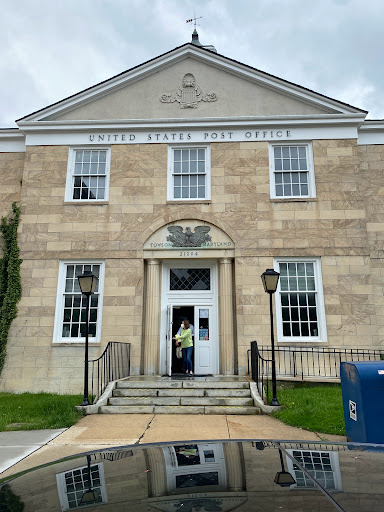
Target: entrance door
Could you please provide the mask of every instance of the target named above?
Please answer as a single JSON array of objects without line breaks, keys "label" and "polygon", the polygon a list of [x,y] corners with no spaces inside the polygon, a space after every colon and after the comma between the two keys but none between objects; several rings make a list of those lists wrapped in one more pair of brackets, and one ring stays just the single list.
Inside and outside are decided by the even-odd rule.
[{"label": "entrance door", "polygon": [[167,353],[166,363],[167,371],[166,370],[167,375],[171,376],[172,360],[172,345],[173,343],[172,338],[173,316],[173,306],[168,304],[167,309],[167,313],[166,336],[166,343],[167,349],[166,353]]},{"label": "entrance door", "polygon": [[194,327],[194,346],[192,356],[193,372],[198,375],[217,374],[219,365],[218,345],[219,347],[218,324],[217,265],[215,261],[204,260],[196,261],[164,260],[162,271],[161,326],[160,335],[161,344],[160,349],[160,373],[169,375],[182,373],[182,361],[176,358],[175,343],[172,339],[178,331],[182,320],[187,319]]},{"label": "entrance door", "polygon": [[[177,306],[173,305],[173,311],[172,313],[173,323],[171,331],[172,331],[172,337],[179,333],[181,328],[181,323],[187,319],[191,325],[191,329],[194,334],[194,306]],[[171,354],[172,362],[171,369],[172,375],[184,373],[183,368],[183,362],[182,358],[178,360],[176,353],[176,343],[172,342],[171,350]],[[192,363],[193,361],[193,353],[192,355]]]},{"label": "entrance door", "polygon": [[194,362],[195,374],[210,374],[214,373],[214,359],[216,347],[216,340],[218,333],[215,331],[216,319],[214,318],[215,308],[211,306],[201,305],[197,305],[195,308],[195,327]]},{"label": "entrance door", "polygon": [[222,443],[202,443],[196,444],[191,444],[170,446],[163,449],[166,465],[167,483],[168,493],[176,494],[213,492],[226,489],[226,469]]},{"label": "entrance door", "polygon": [[215,368],[215,352],[217,349],[217,333],[215,313],[215,309],[212,305],[178,306],[173,304],[167,306],[167,375],[183,374],[182,359],[177,359],[176,354],[176,345],[172,338],[178,333],[182,321],[188,319],[193,328],[193,339],[194,343],[192,356],[193,372],[197,375],[208,375],[216,373]]}]

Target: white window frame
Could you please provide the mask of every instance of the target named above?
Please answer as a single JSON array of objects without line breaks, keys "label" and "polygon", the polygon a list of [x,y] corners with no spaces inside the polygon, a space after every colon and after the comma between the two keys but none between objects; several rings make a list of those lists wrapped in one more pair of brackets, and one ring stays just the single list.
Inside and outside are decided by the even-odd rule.
[{"label": "white window frame", "polygon": [[[74,146],[69,148],[66,183],[65,194],[65,202],[69,202],[82,204],[85,203],[89,204],[109,201],[109,187],[110,179],[111,157],[111,150],[110,146],[82,146],[76,147]],[[75,163],[76,151],[106,151],[106,163],[105,186],[105,197],[102,199],[73,199],[73,190],[74,188],[73,183]]]},{"label": "white window frame", "polygon": [[[338,491],[343,491],[339,459],[339,454],[336,452],[324,450],[308,450],[301,448],[299,449],[287,449],[286,451],[294,458],[293,451],[299,451],[303,452],[306,451],[311,452],[324,453],[329,455],[335,485],[335,489],[328,489],[325,487],[329,492]],[[296,474],[294,468],[294,463],[290,457],[286,457],[287,469],[294,479],[296,480]],[[298,486],[296,483],[290,486],[291,489],[306,490],[312,490],[316,489],[316,486]],[[302,471],[299,469],[300,473]]]},{"label": "white window frame", "polygon": [[64,296],[66,276],[66,268],[68,265],[85,264],[95,264],[100,265],[99,281],[98,286],[98,307],[96,337],[89,337],[89,344],[100,343],[101,339],[102,316],[103,306],[104,277],[105,275],[105,262],[102,260],[66,260],[64,261],[60,261],[59,267],[57,291],[53,343],[69,343],[73,344],[80,343],[85,343],[85,337],[72,338],[70,337],[63,337],[62,334],[64,311]]},{"label": "white window frame", "polygon": [[[193,144],[189,145],[172,145],[168,146],[168,160],[167,183],[167,201],[188,202],[199,202],[209,200],[211,199],[211,152],[210,145]],[[174,195],[173,174],[174,160],[174,151],[184,149],[206,149],[205,173],[206,181],[205,186],[206,194],[204,198],[175,198]]]},{"label": "white window frame", "polygon": [[[86,506],[81,506],[73,508],[69,508],[66,485],[65,480],[65,473],[74,472],[72,471],[86,469],[89,467],[85,465],[77,468],[72,468],[65,471],[56,475],[56,480],[61,509],[63,512],[65,511],[79,509],[84,509],[89,508]],[[106,488],[103,463],[93,463],[93,465],[91,461],[91,466],[97,466],[98,468],[100,479],[100,485],[101,495],[102,501],[98,503],[94,503],[91,505],[92,507],[108,503],[107,492]]]},{"label": "white window frame", "polygon": [[[316,196],[315,177],[314,173],[313,152],[312,142],[293,142],[289,142],[269,143],[269,161],[270,183],[270,195],[271,199],[281,200],[315,198]],[[308,181],[308,195],[306,195],[276,196],[275,172],[285,172],[283,171],[275,171],[274,147],[283,147],[285,146],[302,147],[306,147]],[[286,171],[287,172],[296,172],[297,171]]]},{"label": "white window frame", "polygon": [[275,298],[277,333],[278,342],[302,342],[306,343],[317,342],[326,342],[327,340],[326,318],[325,313],[324,299],[322,279],[321,259],[312,257],[305,258],[301,257],[296,258],[292,257],[278,257],[273,260],[274,271],[280,272],[280,263],[286,263],[294,262],[298,263],[305,262],[314,264],[315,289],[316,295],[316,305],[318,328],[318,336],[299,337],[289,336],[284,336],[283,331],[282,312],[281,297],[280,278],[279,280],[277,289],[275,294]]}]

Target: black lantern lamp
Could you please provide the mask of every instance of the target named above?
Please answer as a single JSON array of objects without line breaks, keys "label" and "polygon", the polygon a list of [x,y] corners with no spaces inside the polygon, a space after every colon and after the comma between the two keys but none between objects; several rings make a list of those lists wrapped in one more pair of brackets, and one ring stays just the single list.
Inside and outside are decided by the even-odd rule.
[{"label": "black lantern lamp", "polygon": [[264,288],[266,293],[272,294],[276,292],[277,287],[280,274],[273,269],[267,269],[261,276]]},{"label": "black lantern lamp", "polygon": [[295,479],[293,477],[289,472],[285,471],[284,463],[281,449],[279,447],[279,451],[281,466],[282,471],[276,473],[274,481],[277,484],[282,487],[288,487],[296,483]]},{"label": "black lantern lamp", "polygon": [[91,458],[88,454],[87,457],[88,489],[84,491],[80,501],[79,500],[79,505],[90,505],[96,503],[100,501],[100,496],[99,492],[95,489],[92,488],[91,473]]},{"label": "black lantern lamp", "polygon": [[274,340],[273,317],[272,296],[276,291],[280,274],[273,269],[267,269],[261,276],[265,292],[269,294],[270,300],[270,314],[271,336],[272,360],[272,390],[273,394],[271,404],[273,406],[278,406],[280,405],[277,399],[276,382],[276,370],[275,357]]},{"label": "black lantern lamp", "polygon": [[85,294],[86,300],[85,308],[86,314],[85,342],[84,381],[84,394],[83,401],[81,406],[89,406],[88,391],[88,348],[89,326],[89,298],[95,291],[98,279],[92,272],[88,271],[84,271],[84,273],[78,276],[78,280],[81,291],[84,296]]},{"label": "black lantern lamp", "polygon": [[78,276],[79,285],[82,293],[85,295],[90,295],[94,293],[98,279],[93,273],[89,271],[85,271],[84,273]]}]

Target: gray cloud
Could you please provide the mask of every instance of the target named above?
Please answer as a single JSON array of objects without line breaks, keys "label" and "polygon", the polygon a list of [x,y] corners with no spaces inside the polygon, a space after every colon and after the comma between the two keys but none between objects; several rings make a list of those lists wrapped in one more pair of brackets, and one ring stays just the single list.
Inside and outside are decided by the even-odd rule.
[{"label": "gray cloud", "polygon": [[369,111],[369,118],[384,118],[384,98],[382,91],[384,68],[382,64],[384,4],[381,0],[281,0],[183,0],[58,0],[54,2],[47,0],[3,0],[0,33],[1,56],[0,61],[0,126],[14,126],[14,120],[152,58],[190,40],[193,27],[185,24],[185,20],[192,17],[195,9],[197,16],[203,16],[198,29],[203,44],[214,44],[220,53],[260,69]]}]

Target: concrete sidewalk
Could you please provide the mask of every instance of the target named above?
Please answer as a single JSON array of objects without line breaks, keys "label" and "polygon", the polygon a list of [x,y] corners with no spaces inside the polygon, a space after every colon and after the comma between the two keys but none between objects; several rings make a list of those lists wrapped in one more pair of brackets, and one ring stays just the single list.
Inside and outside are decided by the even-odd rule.
[{"label": "concrete sidewalk", "polygon": [[32,453],[44,446],[50,441],[67,430],[65,429],[48,429],[46,430],[16,431],[4,432],[0,432],[0,473],[13,466],[30,455]]},{"label": "concrete sidewalk", "polygon": [[[46,444],[35,451],[16,464],[10,451],[8,463],[4,461],[3,465],[9,468],[0,475],[2,477],[8,476],[32,467],[82,452],[96,450],[113,446],[159,442],[195,440],[260,439],[275,439],[313,441],[325,440],[332,441],[345,441],[346,437],[319,434],[286,425],[276,419],[266,415],[174,415],[132,414],[126,415],[116,414],[114,415],[90,415],[83,418],[75,425],[53,438],[47,439]],[[28,431],[22,432],[6,432],[0,433],[0,454],[6,453],[3,449],[6,442],[12,435],[17,434],[24,437],[26,444],[28,439]],[[53,431],[34,431],[44,433]]]}]

